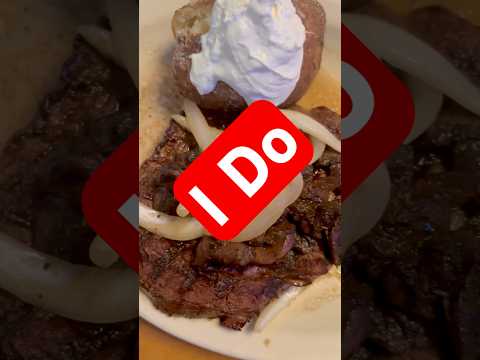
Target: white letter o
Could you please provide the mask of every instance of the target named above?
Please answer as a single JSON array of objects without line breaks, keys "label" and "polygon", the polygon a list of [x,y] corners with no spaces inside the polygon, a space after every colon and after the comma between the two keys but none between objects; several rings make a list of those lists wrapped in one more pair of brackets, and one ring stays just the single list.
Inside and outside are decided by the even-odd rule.
[{"label": "white letter o", "polygon": [[[265,135],[262,141],[262,149],[269,159],[276,163],[281,164],[285,163],[291,160],[295,154],[297,149],[297,145],[295,139],[286,131],[282,129],[277,128],[270,131]],[[279,153],[274,149],[272,144],[274,139],[279,139],[286,145],[287,149],[284,153]]]}]

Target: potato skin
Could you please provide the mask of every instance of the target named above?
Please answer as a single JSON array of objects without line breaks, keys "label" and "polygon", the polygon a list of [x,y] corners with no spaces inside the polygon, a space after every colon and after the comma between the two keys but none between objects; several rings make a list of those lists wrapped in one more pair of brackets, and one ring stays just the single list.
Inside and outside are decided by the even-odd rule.
[{"label": "potato skin", "polygon": [[[174,77],[180,94],[185,97],[195,102],[202,108],[235,112],[247,108],[247,103],[239,94],[224,82],[220,81],[211,93],[201,96],[190,80],[191,62],[190,56],[201,51],[200,35],[188,35],[186,36],[176,36],[177,42],[172,61]],[[306,29],[306,40],[304,46],[304,57],[299,80],[293,92],[280,107],[285,108],[292,106],[305,94],[320,68],[322,56],[326,17],[324,11],[318,0],[291,0]],[[175,16],[179,16],[178,10]],[[212,5],[215,0],[211,0]]]}]

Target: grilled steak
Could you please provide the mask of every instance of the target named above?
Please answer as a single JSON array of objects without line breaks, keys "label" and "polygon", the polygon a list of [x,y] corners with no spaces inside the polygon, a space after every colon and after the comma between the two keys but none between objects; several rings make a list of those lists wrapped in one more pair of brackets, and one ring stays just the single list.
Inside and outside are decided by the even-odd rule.
[{"label": "grilled steak", "polygon": [[[328,149],[323,158],[304,171],[305,186],[300,198],[286,210],[283,216],[263,235],[244,243],[221,242],[209,237],[186,242],[171,241],[142,230],[140,240],[141,259],[140,264],[140,282],[156,306],[168,314],[192,317],[219,318],[224,326],[239,330],[250,320],[256,317],[266,305],[292,285],[305,286],[328,271],[332,263],[339,261],[335,242],[339,240],[340,190],[340,155]],[[173,181],[199,155],[199,149],[192,135],[172,121],[163,139],[151,157],[142,166],[140,173],[140,193],[141,201],[159,211],[174,215],[178,203],[173,196]],[[310,113],[338,135],[339,131],[339,117],[327,109],[317,108]]]},{"label": "grilled steak", "polygon": [[[342,356],[346,359],[480,359],[480,335],[478,328],[480,317],[479,289],[480,285],[480,119],[446,98],[441,114],[431,128],[410,144],[401,146],[387,163],[392,181],[391,198],[383,218],[372,231],[352,246],[344,256],[342,266]],[[398,23],[413,34],[426,41],[478,86],[480,82],[480,28],[445,7],[433,6],[424,7],[420,6],[404,18],[398,19],[387,12],[374,14],[385,20]]]},{"label": "grilled steak", "polygon": [[425,134],[408,145],[403,145],[388,162],[392,183],[392,197],[382,220],[370,233],[353,245],[345,255],[342,264],[342,319],[345,323],[342,339],[345,357],[355,359],[480,359],[480,335],[477,328],[480,318],[480,303],[479,299],[480,279],[480,119],[447,100],[441,116]]},{"label": "grilled steak", "polygon": [[[0,230],[25,235],[22,239],[36,249],[75,263],[91,264],[88,255],[89,246],[95,235],[84,222],[80,202],[83,186],[92,172],[137,127],[138,105],[138,93],[127,73],[102,57],[80,37],[75,43],[73,54],[63,68],[60,87],[41,104],[39,113],[27,127],[19,131],[7,144],[0,157]],[[138,321],[133,321],[105,326],[89,324],[68,320],[23,303],[11,295],[0,291],[0,360],[83,360],[101,359],[121,360],[137,358]]]},{"label": "grilled steak", "polygon": [[455,65],[455,66],[479,86],[480,82],[480,28],[462,17],[441,6],[431,6],[414,10],[408,17],[408,28],[415,34],[424,39]]},{"label": "grilled steak", "polygon": [[[82,40],[78,39],[75,44],[74,53],[63,68],[61,87],[42,103],[39,113],[28,127],[17,132],[4,149],[0,157],[0,224],[16,225],[32,230],[32,243],[35,248],[74,262],[84,262],[87,258],[88,242],[95,236],[83,222],[80,200],[83,186],[93,171],[137,127],[138,107],[137,91],[126,72],[101,58],[97,52]],[[67,244],[64,239],[71,239]]]},{"label": "grilled steak", "polygon": [[101,360],[131,360],[136,359],[137,322],[133,321],[112,325],[93,325],[71,321],[45,312],[39,309],[23,303],[10,295],[0,291],[0,359],[5,360]]}]

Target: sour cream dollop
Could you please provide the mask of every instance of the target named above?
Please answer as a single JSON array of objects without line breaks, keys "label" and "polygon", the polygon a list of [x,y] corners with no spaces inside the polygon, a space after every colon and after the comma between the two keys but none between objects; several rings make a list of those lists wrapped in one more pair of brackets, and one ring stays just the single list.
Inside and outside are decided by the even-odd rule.
[{"label": "sour cream dollop", "polygon": [[209,32],[201,36],[202,52],[191,55],[192,63],[190,79],[202,96],[213,91],[219,81],[223,81],[243,97],[248,104],[258,100],[268,100],[277,105],[283,103],[294,90],[300,77],[304,53],[303,48],[306,37],[306,30],[291,0],[217,0],[214,5]]}]

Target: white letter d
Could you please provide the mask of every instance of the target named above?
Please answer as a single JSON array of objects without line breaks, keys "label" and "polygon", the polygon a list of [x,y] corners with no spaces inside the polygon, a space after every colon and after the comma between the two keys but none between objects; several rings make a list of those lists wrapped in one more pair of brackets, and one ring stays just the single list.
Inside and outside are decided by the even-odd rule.
[{"label": "white letter d", "polygon": [[[265,183],[268,177],[268,168],[262,157],[255,151],[248,147],[241,146],[233,149],[218,162],[218,165],[229,178],[251,199]],[[257,176],[253,182],[249,182],[233,165],[233,162],[239,158],[244,158],[250,161],[255,167],[257,171]]]}]

